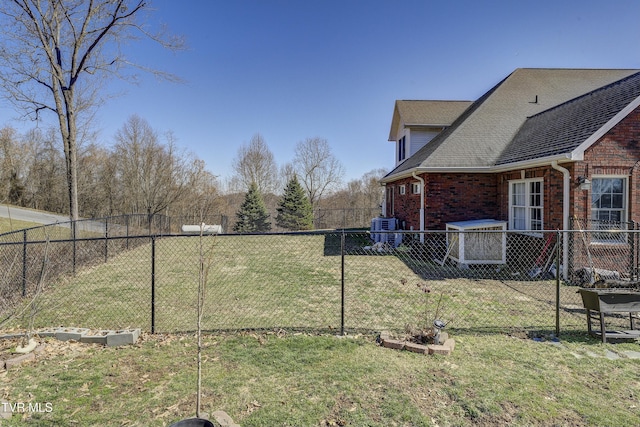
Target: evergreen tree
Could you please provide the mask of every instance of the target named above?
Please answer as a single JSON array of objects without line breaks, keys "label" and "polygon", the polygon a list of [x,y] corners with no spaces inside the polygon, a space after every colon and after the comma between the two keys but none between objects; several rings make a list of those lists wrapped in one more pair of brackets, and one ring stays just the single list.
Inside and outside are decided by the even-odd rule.
[{"label": "evergreen tree", "polygon": [[313,227],[313,214],[312,207],[303,189],[298,181],[295,175],[287,185],[286,189],[277,209],[278,213],[276,219],[276,224],[281,227],[290,230],[311,230]]},{"label": "evergreen tree", "polygon": [[237,221],[233,228],[236,233],[249,233],[266,232],[271,230],[271,224],[268,220],[269,215],[263,200],[259,192],[256,184],[252,183],[238,212],[236,213]]}]

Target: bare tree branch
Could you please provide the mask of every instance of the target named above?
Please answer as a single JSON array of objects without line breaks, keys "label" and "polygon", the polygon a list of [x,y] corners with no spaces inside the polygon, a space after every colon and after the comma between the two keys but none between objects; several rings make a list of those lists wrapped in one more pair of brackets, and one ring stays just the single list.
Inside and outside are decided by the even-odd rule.
[{"label": "bare tree branch", "polygon": [[[139,18],[142,12],[150,8],[146,0],[11,0],[0,2],[0,24],[3,29],[3,37],[0,41],[0,84],[2,95],[28,116],[38,120],[42,111],[53,111],[57,119],[64,150],[69,198],[69,211],[71,220],[78,219],[78,164],[77,153],[79,128],[86,125],[96,107],[102,103],[100,88],[111,77],[125,78],[118,70],[130,65],[119,51],[124,41],[141,35],[160,43],[164,47],[172,49],[183,48],[177,39],[164,39],[162,33],[154,34],[146,29]],[[154,74],[162,77],[168,74],[159,72]]]},{"label": "bare tree branch", "polygon": [[337,158],[332,154],[327,140],[320,138],[309,138],[296,144],[294,163],[297,172],[302,184],[313,207],[315,207],[322,197],[327,193],[336,189],[340,184],[344,175],[344,168]]}]

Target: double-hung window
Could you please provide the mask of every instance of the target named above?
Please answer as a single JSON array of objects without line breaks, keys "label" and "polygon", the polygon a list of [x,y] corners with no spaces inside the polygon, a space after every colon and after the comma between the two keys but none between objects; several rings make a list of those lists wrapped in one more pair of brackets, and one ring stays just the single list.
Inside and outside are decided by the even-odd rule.
[{"label": "double-hung window", "polygon": [[526,180],[510,181],[509,186],[509,225],[511,230],[543,230],[543,179],[528,179]]},{"label": "double-hung window", "polygon": [[406,137],[404,136],[398,140],[398,162],[405,160],[406,154]]},{"label": "double-hung window", "polygon": [[594,230],[608,230],[606,231],[594,233],[594,241],[602,243],[624,243],[626,235],[618,231],[626,228],[627,214],[627,177],[598,177],[592,179],[591,190],[591,217]]}]

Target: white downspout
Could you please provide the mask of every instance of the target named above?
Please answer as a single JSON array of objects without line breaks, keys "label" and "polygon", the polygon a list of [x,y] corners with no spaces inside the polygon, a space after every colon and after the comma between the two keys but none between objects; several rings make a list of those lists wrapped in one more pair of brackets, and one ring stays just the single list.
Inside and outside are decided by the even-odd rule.
[{"label": "white downspout", "polygon": [[424,179],[416,175],[416,173],[412,171],[412,176],[416,179],[420,181],[421,194],[420,209],[420,242],[424,244],[424,206],[425,192]]},{"label": "white downspout", "polygon": [[569,228],[570,195],[571,176],[569,171],[565,168],[558,165],[557,161],[552,161],[551,165],[553,169],[557,170],[563,173],[563,247],[562,276],[564,280],[568,280],[568,244],[569,246],[567,231]]},{"label": "white downspout", "polygon": [[387,196],[387,192],[386,183],[382,183],[383,191],[383,200],[381,210],[381,215],[386,218],[386,214]]}]

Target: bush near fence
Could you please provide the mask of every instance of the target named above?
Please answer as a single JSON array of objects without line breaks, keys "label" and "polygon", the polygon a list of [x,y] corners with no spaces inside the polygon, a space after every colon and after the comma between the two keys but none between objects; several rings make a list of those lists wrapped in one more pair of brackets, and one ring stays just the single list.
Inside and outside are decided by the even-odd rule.
[{"label": "bush near fence", "polygon": [[[574,282],[557,279],[555,273],[562,258],[563,238],[568,235],[572,268],[585,268],[585,255],[578,242],[595,231],[543,232],[536,235],[507,232],[507,263],[460,266],[447,255],[453,232],[401,233],[403,243],[397,247],[375,245],[370,233],[338,230],[321,232],[199,236],[174,234],[128,235],[115,227],[116,221],[110,221],[104,235],[71,239],[42,239],[29,241],[6,235],[0,245],[0,259],[7,274],[0,290],[6,302],[0,307],[6,327],[25,327],[25,317],[10,319],[32,296],[39,279],[45,275],[45,290],[37,299],[36,328],[59,325],[109,329],[135,327],[154,332],[182,332],[195,330],[196,293],[200,266],[206,266],[207,284],[204,323],[205,330],[287,329],[337,333],[373,332],[385,329],[400,332],[413,328],[427,328],[435,318],[442,318],[456,332],[477,333],[494,332],[522,334],[586,331],[586,316]],[[591,263],[597,268],[613,265],[623,251],[625,260],[637,246],[591,252]],[[612,316],[606,319],[613,326],[623,325],[625,318]],[[617,264],[630,272],[637,271],[637,265]],[[152,228],[144,224],[134,228],[138,231]],[[637,231],[631,231],[629,238],[635,241]]]}]

